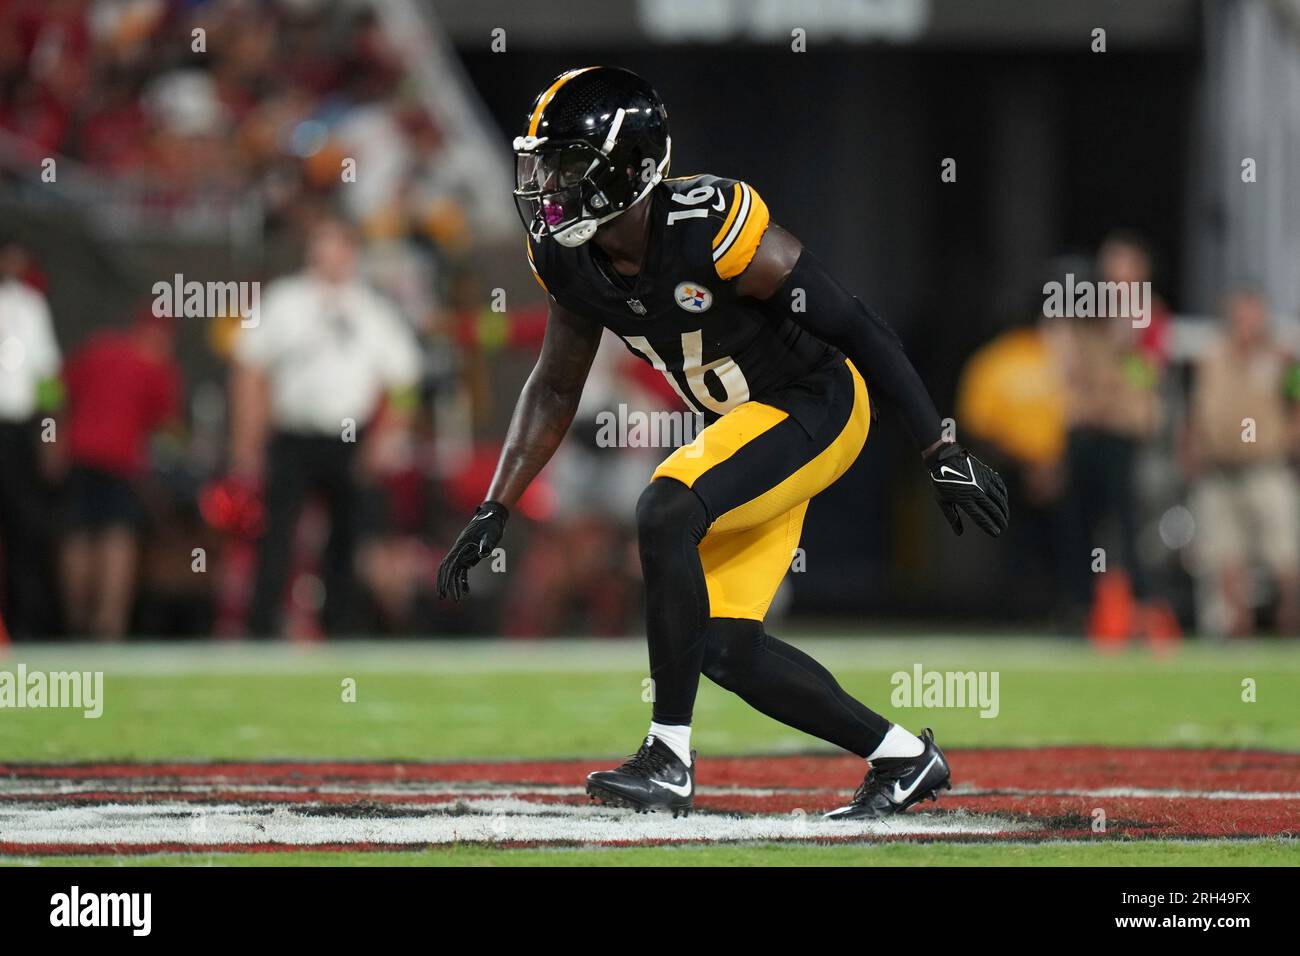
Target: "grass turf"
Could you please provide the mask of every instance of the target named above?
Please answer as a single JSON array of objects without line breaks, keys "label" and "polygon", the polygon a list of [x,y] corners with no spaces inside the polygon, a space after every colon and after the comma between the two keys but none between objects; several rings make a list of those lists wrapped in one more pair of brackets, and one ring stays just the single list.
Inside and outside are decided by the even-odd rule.
[{"label": "grass turf", "polygon": [[[97,720],[72,710],[0,709],[0,761],[41,761],[298,758],[440,759],[617,755],[633,749],[650,717],[642,695],[644,650],[635,642],[478,644],[358,644],[312,648],[225,646],[17,649],[0,666],[11,671],[21,659],[31,669],[104,670],[104,710]],[[1139,651],[1103,658],[1080,644],[919,639],[910,641],[800,641],[829,665],[849,691],[908,727],[933,726],[943,746],[1027,746],[1057,744],[1180,745],[1300,749],[1300,647],[1263,644],[1186,648],[1168,660]],[[773,722],[704,680],[696,712],[694,744],[705,755],[816,750],[821,742]],[[917,663],[928,669],[997,671],[1000,702],[998,716],[984,719],[975,709],[902,709],[891,706],[891,675]],[[1245,679],[1255,681],[1256,701],[1243,701]],[[356,702],[345,702],[345,681],[355,680]]]},{"label": "grass turf", "polygon": [[[15,762],[194,759],[404,759],[537,758],[625,754],[635,745],[650,716],[642,695],[644,648],[636,641],[520,642],[360,643],[313,646],[175,645],[13,647],[0,669],[103,670],[104,715],[90,720],[71,710],[0,709],[0,760]],[[1300,647],[1285,644],[1189,645],[1167,659],[1139,649],[1103,657],[1081,644],[1059,641],[919,637],[905,640],[796,640],[831,668],[848,690],[911,728],[932,725],[944,746],[1029,746],[1055,744],[1300,748]],[[1295,840],[1121,843],[809,845],[757,844],[684,847],[506,849],[466,845],[396,853],[250,853],[12,859],[7,863],[161,865],[1005,865],[1117,866],[1136,865],[1296,865],[1300,860]],[[694,744],[706,755],[816,750],[819,742],[769,720],[705,681],[697,705]],[[984,719],[973,709],[901,709],[891,705],[892,675],[920,663],[927,670],[996,671],[999,677],[999,713]],[[1243,681],[1253,681],[1256,700],[1243,700]],[[345,702],[346,682],[355,681],[356,702]]]}]

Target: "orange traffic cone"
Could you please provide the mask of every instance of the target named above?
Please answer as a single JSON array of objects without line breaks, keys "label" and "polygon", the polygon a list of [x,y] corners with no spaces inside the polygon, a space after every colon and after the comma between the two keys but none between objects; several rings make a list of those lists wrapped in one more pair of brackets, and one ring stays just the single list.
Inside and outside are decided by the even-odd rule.
[{"label": "orange traffic cone", "polygon": [[1088,635],[1093,645],[1102,650],[1117,650],[1126,644],[1134,632],[1136,606],[1127,577],[1122,571],[1108,571],[1098,575],[1095,590],[1094,601],[1088,621]]}]

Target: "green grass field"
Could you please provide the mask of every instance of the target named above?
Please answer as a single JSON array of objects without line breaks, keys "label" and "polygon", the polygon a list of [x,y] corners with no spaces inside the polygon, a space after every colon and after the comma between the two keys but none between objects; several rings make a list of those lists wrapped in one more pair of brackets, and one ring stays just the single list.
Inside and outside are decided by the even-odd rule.
[{"label": "green grass field", "polygon": [[[425,642],[252,646],[244,644],[13,647],[0,668],[104,671],[104,714],[93,720],[71,711],[0,709],[0,763],[121,760],[390,759],[417,760],[618,756],[633,750],[650,717],[642,696],[644,648],[634,640],[595,642]],[[1056,744],[1232,747],[1300,751],[1300,645],[1265,642],[1220,646],[1188,644],[1167,660],[1140,649],[1103,657],[1081,644],[1060,641],[918,637],[886,640],[807,639],[796,642],[828,664],[851,692],[909,727],[933,726],[945,747],[1015,747]],[[1050,864],[1072,865],[1300,863],[1295,841],[1282,839],[1244,842],[1078,845],[735,845],[661,848],[508,850],[470,845],[399,853],[195,854],[182,857],[95,858],[105,863],[558,864]],[[816,752],[826,745],[772,722],[705,680],[697,709],[694,742],[702,756]],[[891,676],[918,663],[927,669],[996,671],[1000,678],[1000,713],[988,720],[972,710],[897,710],[890,706]],[[1254,681],[1255,701],[1242,700],[1245,681]],[[344,700],[353,680],[356,702]]]}]

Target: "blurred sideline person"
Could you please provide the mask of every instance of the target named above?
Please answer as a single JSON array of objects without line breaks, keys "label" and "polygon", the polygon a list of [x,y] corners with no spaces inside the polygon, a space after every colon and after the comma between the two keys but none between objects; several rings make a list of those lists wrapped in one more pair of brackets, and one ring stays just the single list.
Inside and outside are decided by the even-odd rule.
[{"label": "blurred sideline person", "polygon": [[929,729],[916,736],[849,696],[821,663],[765,632],[764,620],[798,545],[809,500],[839,479],[861,453],[871,423],[871,395],[895,406],[905,420],[944,516],[958,534],[967,520],[992,537],[1004,532],[1008,519],[1005,485],[997,474],[945,434],[936,408],[892,329],[840,286],[795,237],[771,221],[763,198],[746,182],[707,175],[667,178],[670,150],[666,107],[645,79],[621,68],[589,67],[563,73],[538,95],[516,147],[516,202],[525,226],[528,261],[550,298],[550,314],[540,356],[517,402],[504,449],[487,495],[439,568],[439,591],[458,599],[467,593],[469,570],[492,553],[517,502],[555,453],[572,422],[605,328],[617,334],[631,352],[660,371],[679,396],[708,423],[695,441],[674,451],[657,467],[636,505],[638,537],[644,584],[654,716],[637,752],[618,768],[588,775],[586,792],[601,803],[681,813],[694,806],[696,761],[690,746],[693,712],[701,674],[736,694],[760,712],[869,760],[871,767],[850,802],[829,814],[839,819],[888,817],[950,786],[949,768]]},{"label": "blurred sideline person", "polygon": [[1189,477],[1194,483],[1193,505],[1197,524],[1197,556],[1204,574],[1211,579],[1226,612],[1226,631],[1235,636],[1251,634],[1255,627],[1251,604],[1250,561],[1260,558],[1271,573],[1277,590],[1276,628],[1284,634],[1295,634],[1300,628],[1300,512],[1296,479],[1287,459],[1296,449],[1300,379],[1294,359],[1278,345],[1272,334],[1267,303],[1259,292],[1244,289],[1233,292],[1225,301],[1226,333],[1196,364],[1184,455]]},{"label": "blurred sideline person", "polygon": [[[1111,231],[1103,240],[1097,252],[1097,273],[1102,282],[1137,284],[1152,282],[1154,271],[1152,252],[1145,238],[1134,230],[1122,228]],[[1150,306],[1149,320],[1144,327],[1134,330],[1133,344],[1139,354],[1158,369],[1162,369],[1167,361],[1172,320],[1171,312],[1161,297],[1153,291]]]},{"label": "blurred sideline person", "polygon": [[51,564],[46,479],[52,460],[52,447],[40,441],[40,413],[54,411],[61,390],[58,379],[61,357],[50,312],[43,293],[22,280],[28,266],[27,252],[15,242],[0,244],[0,567],[0,616],[11,634],[20,637],[48,635],[56,629],[50,592]]},{"label": "blurred sideline person", "polygon": [[[1163,361],[1163,345],[1159,336],[1150,334],[1161,308],[1153,299],[1151,327],[1135,330],[1133,316],[1071,318],[1064,323],[1063,374],[1069,427],[1065,459],[1067,480],[1064,500],[1068,534],[1065,540],[1076,615],[1087,613],[1087,632],[1102,643],[1119,643],[1139,634],[1160,638],[1177,629],[1166,604],[1154,598],[1138,548],[1140,516],[1136,472],[1139,447],[1154,438],[1163,415],[1158,391]],[[1122,234],[1103,243],[1097,260],[1100,281],[1150,281],[1150,258],[1137,239]],[[1094,573],[1097,548],[1104,549],[1105,573]]]},{"label": "blurred sideline person", "polygon": [[71,354],[64,373],[67,396],[66,422],[69,468],[66,485],[67,523],[61,562],[69,629],[75,634],[90,634],[104,640],[118,640],[127,633],[134,594],[145,514],[136,486],[146,470],[148,438],[177,417],[181,389],[179,368],[173,356],[174,321],[145,312],[129,330],[100,332]]},{"label": "blurred sideline person", "polygon": [[[644,445],[624,447],[605,444],[616,435],[608,421],[620,419],[620,406],[630,413],[660,412],[667,404],[655,393],[634,381],[633,360],[612,333],[606,331],[584,388],[568,438],[558,450],[547,471],[556,507],[539,534],[532,535],[503,618],[511,636],[555,635],[578,632],[611,637],[628,633],[633,610],[638,609],[640,592],[633,517],[637,500],[657,462],[667,451]],[[696,418],[676,409],[676,421]]]},{"label": "blurred sideline person", "polygon": [[231,470],[236,478],[264,487],[265,524],[258,548],[254,588],[245,628],[253,636],[275,635],[292,562],[295,533],[305,495],[322,496],[330,523],[329,540],[322,558],[325,595],[321,621],[331,634],[361,626],[356,566],[359,542],[379,521],[373,477],[382,459],[404,435],[420,372],[420,353],[413,333],[400,314],[357,275],[357,237],[347,224],[328,218],[315,226],[308,237],[306,270],[271,283],[263,295],[258,323],[242,330],[235,344],[231,386]]},{"label": "blurred sideline person", "polygon": [[980,440],[990,451],[989,459],[1006,479],[1010,500],[1017,505],[1018,520],[1010,532],[1007,555],[1013,580],[1038,583],[1025,592],[1050,594],[1054,603],[1042,610],[1056,610],[1064,584],[1060,501],[1065,481],[1063,462],[1066,444],[1065,393],[1061,378],[1062,320],[1041,318],[1007,330],[974,352],[962,372],[957,392],[957,419],[964,433]]}]

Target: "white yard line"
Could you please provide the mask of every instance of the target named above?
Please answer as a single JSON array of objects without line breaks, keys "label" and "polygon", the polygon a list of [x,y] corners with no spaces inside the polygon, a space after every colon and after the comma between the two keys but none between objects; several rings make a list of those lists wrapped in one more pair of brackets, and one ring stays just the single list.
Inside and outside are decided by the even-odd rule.
[{"label": "white yard line", "polygon": [[677,820],[666,814],[637,815],[627,811],[590,806],[543,805],[509,799],[459,800],[443,808],[416,805],[408,816],[364,818],[308,813],[278,805],[252,807],[229,805],[207,807],[184,803],[87,807],[0,807],[0,841],[23,844],[135,844],[182,843],[196,848],[234,844],[278,843],[303,846],[344,843],[414,844],[463,842],[571,842],[613,844],[674,840],[711,842],[753,840],[822,840],[830,838],[914,835],[988,835],[1036,830],[1032,825],[992,816],[914,814],[883,822],[827,822],[813,815],[732,816],[697,813]]},{"label": "white yard line", "polygon": [[950,793],[954,796],[990,796],[999,795],[1022,796],[1072,796],[1094,798],[1185,799],[1197,799],[1227,801],[1288,801],[1300,800],[1300,791],[1187,790],[1174,788],[1150,788],[1112,787],[1091,789],[1059,788],[1042,790],[1014,788],[985,789],[956,786]]},{"label": "white yard line", "polygon": [[[69,795],[102,792],[127,795],[181,793],[200,795],[219,792],[225,794],[300,794],[307,800],[313,795],[356,795],[358,800],[380,796],[489,796],[503,792],[532,796],[581,796],[585,789],[580,785],[495,783],[470,781],[388,782],[336,782],[317,784],[265,784],[217,780],[181,783],[163,780],[109,778],[99,779],[48,779],[0,778],[0,798]],[[1224,801],[1300,801],[1300,791],[1193,790],[1174,788],[1107,787],[1101,788],[984,788],[967,785],[954,787],[951,796],[972,797],[990,796],[1167,799],[1198,799]],[[829,796],[851,792],[851,788],[767,788],[700,785],[697,792],[703,796],[729,796],[759,798],[794,795]]]}]

